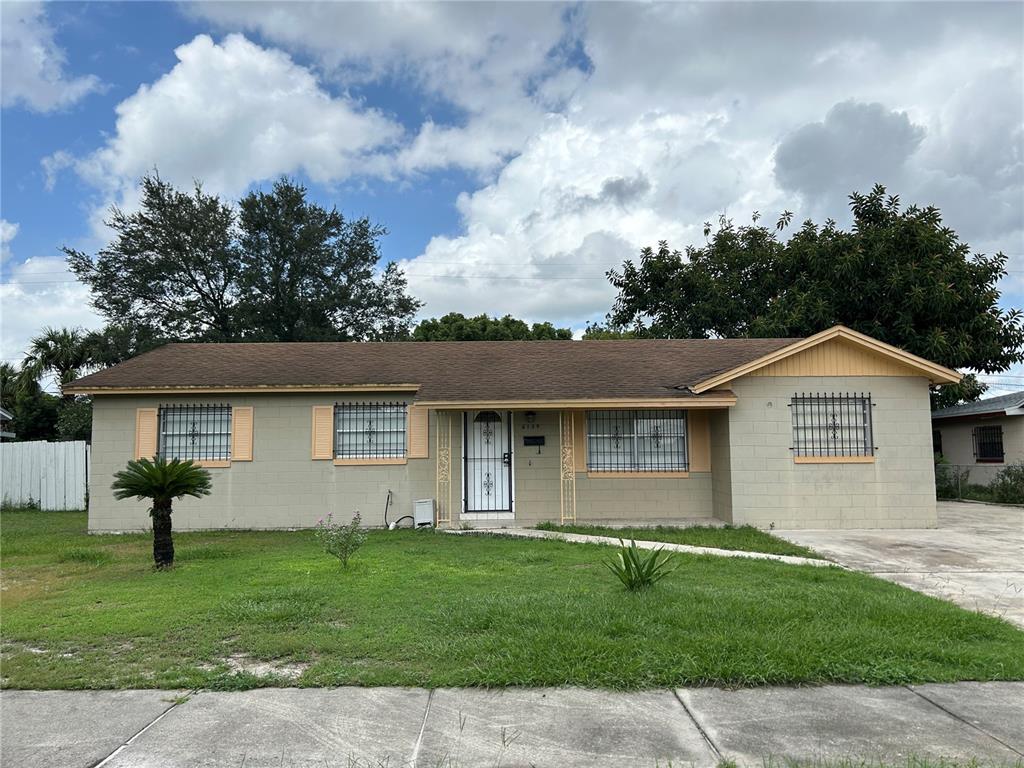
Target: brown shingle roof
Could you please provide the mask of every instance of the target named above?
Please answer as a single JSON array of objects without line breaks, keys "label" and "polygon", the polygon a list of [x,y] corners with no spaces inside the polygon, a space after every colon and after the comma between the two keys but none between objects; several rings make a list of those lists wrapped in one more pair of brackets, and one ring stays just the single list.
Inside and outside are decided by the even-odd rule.
[{"label": "brown shingle roof", "polygon": [[292,343],[170,344],[74,381],[67,390],[102,392],[105,388],[130,389],[310,387],[417,384],[417,401],[543,400],[692,397],[682,389],[789,345],[794,339],[542,341],[357,343]]}]

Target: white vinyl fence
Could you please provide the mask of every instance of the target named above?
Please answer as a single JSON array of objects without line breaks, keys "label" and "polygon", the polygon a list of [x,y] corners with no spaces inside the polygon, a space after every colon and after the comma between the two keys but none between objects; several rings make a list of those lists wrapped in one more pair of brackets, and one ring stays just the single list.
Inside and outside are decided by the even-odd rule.
[{"label": "white vinyl fence", "polygon": [[44,510],[58,510],[85,509],[90,465],[90,447],[83,441],[52,442],[40,441],[0,443],[0,497],[5,505],[15,506],[33,504]]}]

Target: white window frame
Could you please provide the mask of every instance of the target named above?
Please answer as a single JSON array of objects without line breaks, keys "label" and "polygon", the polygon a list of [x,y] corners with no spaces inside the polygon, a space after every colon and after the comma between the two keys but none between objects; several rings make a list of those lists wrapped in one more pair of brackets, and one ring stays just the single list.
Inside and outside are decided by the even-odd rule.
[{"label": "white window frame", "polygon": [[[335,403],[333,429],[334,450],[335,460],[389,460],[406,459],[408,450],[408,404],[403,402],[369,403],[361,402]],[[380,417],[384,415],[396,416],[400,414],[400,428],[389,426],[384,429],[380,429]],[[379,443],[375,443],[376,436],[383,434],[402,436],[397,442],[392,440],[385,449],[378,448]],[[360,444],[358,449],[343,450],[344,442],[342,435],[352,436],[363,434],[363,440],[350,440],[349,446]],[[355,427],[351,425],[357,417],[361,426]],[[352,417],[347,424],[344,415]],[[395,423],[393,418],[388,420],[389,425]]]},{"label": "white window frame", "polygon": [[[586,424],[587,470],[592,473],[612,474],[669,473],[688,473],[690,460],[689,450],[687,410],[677,409],[665,410],[657,409],[587,411]],[[619,456],[614,460],[609,460],[610,455],[594,449],[595,441],[616,440],[629,441],[631,447],[628,456]],[[678,452],[641,450],[641,440],[677,439],[680,447]],[[629,426],[628,431],[614,432],[597,431],[607,428],[611,420],[617,418]],[[672,426],[666,435],[660,435],[660,425],[651,426],[656,422],[669,422]]]},{"label": "white window frame", "polygon": [[[230,461],[233,424],[233,407],[225,404],[186,404],[163,404],[158,407],[158,455],[169,460],[216,461]],[[196,451],[170,451],[168,447],[168,438],[177,438],[190,435],[193,429],[197,430],[192,441],[207,439],[216,436],[212,449],[220,448],[219,452],[201,447]],[[167,416],[174,413],[188,413],[195,410],[196,415],[187,430],[169,429],[169,420]],[[226,429],[211,430],[206,427],[227,423]],[[209,412],[217,414],[213,419],[209,418]]]}]

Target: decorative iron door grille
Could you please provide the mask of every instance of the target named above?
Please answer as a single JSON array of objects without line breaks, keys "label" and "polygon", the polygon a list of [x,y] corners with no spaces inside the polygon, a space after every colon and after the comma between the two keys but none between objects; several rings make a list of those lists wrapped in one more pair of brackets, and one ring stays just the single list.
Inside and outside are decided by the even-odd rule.
[{"label": "decorative iron door grille", "polygon": [[467,513],[511,512],[513,500],[512,483],[512,440],[511,417],[510,412],[481,411],[467,413],[464,420],[464,508]]}]

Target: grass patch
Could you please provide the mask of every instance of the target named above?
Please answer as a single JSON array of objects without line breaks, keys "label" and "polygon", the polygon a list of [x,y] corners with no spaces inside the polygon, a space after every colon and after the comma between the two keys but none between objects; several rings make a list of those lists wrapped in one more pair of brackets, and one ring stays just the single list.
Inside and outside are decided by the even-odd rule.
[{"label": "grass patch", "polygon": [[102,565],[107,564],[113,561],[113,555],[109,552],[101,549],[81,547],[71,547],[60,552],[57,558],[58,562],[65,563],[83,563],[95,565]]},{"label": "grass patch", "polygon": [[572,525],[560,525],[552,523],[537,524],[536,529],[587,535],[611,537],[625,540],[650,541],[742,551],[749,551],[821,559],[821,555],[806,547],[788,542],[752,526],[703,526],[683,527],[667,526],[639,527],[614,527],[578,524]]},{"label": "grass patch", "polygon": [[[0,514],[3,686],[9,688],[246,688],[270,685],[331,686],[344,684],[449,686],[566,685],[627,689],[713,684],[744,685],[841,682],[882,684],[1024,679],[1024,633],[1006,623],[862,574],[837,569],[708,556],[672,555],[678,568],[647,592],[629,594],[601,564],[612,555],[608,547],[495,537],[463,537],[425,531],[373,531],[346,571],[316,546],[311,532],[210,532],[179,534],[175,540],[183,559],[169,572],[154,571],[148,535],[87,536],[84,513],[4,512]],[[105,562],[64,556],[78,549],[110,555]]]}]

